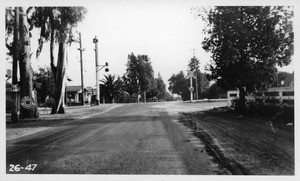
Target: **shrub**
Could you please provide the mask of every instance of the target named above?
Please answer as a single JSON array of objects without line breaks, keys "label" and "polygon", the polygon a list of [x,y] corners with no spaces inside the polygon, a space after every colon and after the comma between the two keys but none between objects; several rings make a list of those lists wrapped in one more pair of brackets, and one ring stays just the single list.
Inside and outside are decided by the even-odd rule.
[{"label": "shrub", "polygon": [[[246,112],[244,113],[258,116],[269,117],[273,117],[276,119],[281,119],[285,121],[286,122],[294,122],[294,107],[293,105],[285,104],[280,103],[278,100],[270,99],[267,100],[269,101],[263,102],[255,99],[253,100],[246,100]],[[232,105],[234,109],[234,111],[239,112],[241,111],[239,101],[238,99],[234,99]]]},{"label": "shrub", "polygon": [[46,107],[50,107],[50,108],[54,106],[55,102],[54,98],[50,98],[46,100]]}]

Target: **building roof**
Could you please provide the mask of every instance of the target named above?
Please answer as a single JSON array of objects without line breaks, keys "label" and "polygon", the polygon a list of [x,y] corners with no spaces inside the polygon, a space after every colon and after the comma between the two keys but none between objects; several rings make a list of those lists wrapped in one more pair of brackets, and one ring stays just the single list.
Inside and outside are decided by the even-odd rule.
[{"label": "building roof", "polygon": [[66,86],[66,91],[69,92],[81,92],[81,86]]},{"label": "building roof", "polygon": [[[66,91],[69,92],[75,92],[80,93],[81,91],[81,86],[66,86]],[[88,91],[85,87],[84,90],[86,93]]]}]

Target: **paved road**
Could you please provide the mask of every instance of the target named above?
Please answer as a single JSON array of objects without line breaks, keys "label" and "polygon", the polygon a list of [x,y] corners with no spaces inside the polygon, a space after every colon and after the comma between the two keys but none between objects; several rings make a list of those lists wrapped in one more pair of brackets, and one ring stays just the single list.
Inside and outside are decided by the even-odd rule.
[{"label": "paved road", "polygon": [[36,173],[49,174],[53,173],[58,174],[117,174],[197,174],[201,175],[212,174],[220,174],[221,170],[212,160],[212,157],[207,154],[204,150],[204,146],[197,140],[191,136],[183,125],[174,121],[174,117],[167,114],[163,108],[157,107],[157,103],[148,103],[146,104],[126,104],[102,114],[91,117],[87,119],[74,121],[59,125],[48,131],[32,135],[25,139],[14,140],[7,142],[7,173]]}]

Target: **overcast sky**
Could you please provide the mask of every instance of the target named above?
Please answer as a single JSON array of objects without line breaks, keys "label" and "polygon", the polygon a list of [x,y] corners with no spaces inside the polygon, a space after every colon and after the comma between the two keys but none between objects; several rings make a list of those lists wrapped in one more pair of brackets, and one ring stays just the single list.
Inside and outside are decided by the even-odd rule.
[{"label": "overcast sky", "polygon": [[[168,87],[168,78],[182,70],[186,73],[188,63],[194,52],[190,49],[195,49],[195,55],[200,61],[200,70],[203,71],[205,66],[210,60],[210,54],[205,52],[202,48],[201,43],[204,37],[202,31],[205,25],[200,18],[191,12],[191,8],[202,6],[204,1],[194,0],[189,0],[181,1],[177,0],[171,1],[164,0],[158,1],[118,1],[86,1],[90,3],[82,4],[87,8],[88,12],[83,22],[79,23],[78,28],[82,35],[82,44],[85,49],[83,53],[84,79],[84,86],[95,86],[96,82],[95,73],[95,55],[93,39],[96,35],[99,40],[98,46],[99,54],[99,64],[109,63],[109,73],[105,73],[104,68],[100,73],[100,79],[102,79],[104,74],[113,74],[122,76],[126,71],[127,56],[132,52],[136,55],[146,54],[151,60],[156,77],[159,71]],[[68,49],[68,67],[67,74],[73,81],[68,85],[80,85],[80,55],[78,50],[79,44],[74,43]],[[32,60],[34,69],[39,67],[49,66],[49,46],[47,43],[38,61]],[[32,41],[32,51],[35,51],[37,42],[34,38]],[[292,65],[284,69],[290,72],[294,69]]]},{"label": "overcast sky", "polygon": [[[193,55],[192,49],[196,49],[195,54],[200,60],[202,69],[209,59],[209,55],[202,50],[201,46],[201,42],[203,38],[202,32],[203,24],[200,18],[196,18],[195,14],[191,12],[191,7],[199,5],[192,1],[175,1],[175,3],[170,3],[170,1],[145,1],[141,2],[133,1],[119,1],[115,3],[107,1],[103,1],[92,5],[88,4],[86,7],[88,12],[83,22],[79,24],[78,29],[82,35],[82,44],[85,49],[83,53],[84,79],[85,86],[95,86],[95,56],[93,39],[96,35],[99,40],[98,47],[100,64],[109,63],[109,73],[122,76],[126,71],[126,66],[128,54],[132,52],[136,55],[146,54],[150,57],[156,77],[159,72],[167,85],[167,79],[169,79],[173,73],[177,73],[182,70],[186,72],[188,62]],[[69,85],[80,85],[80,55],[78,50],[79,44],[74,43],[68,50],[68,76],[73,80]],[[49,48],[45,45],[44,50],[39,59],[38,67],[39,66],[49,65]],[[100,73],[100,79],[103,78],[103,74],[107,74],[103,69]],[[33,65],[36,69],[37,66]]]}]

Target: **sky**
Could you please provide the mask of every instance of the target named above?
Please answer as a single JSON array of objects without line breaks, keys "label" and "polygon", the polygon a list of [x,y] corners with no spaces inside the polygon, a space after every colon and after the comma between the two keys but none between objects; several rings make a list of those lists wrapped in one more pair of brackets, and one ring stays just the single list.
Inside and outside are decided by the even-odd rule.
[{"label": "sky", "polygon": [[[181,1],[177,0],[171,1],[163,0],[159,1],[155,0],[151,1],[122,1],[118,0],[116,1],[90,1],[84,5],[87,9],[87,13],[85,19],[78,24],[77,31],[82,33],[82,47],[86,50],[83,51],[84,85],[93,87],[96,85],[95,62],[95,55],[93,39],[96,35],[99,41],[98,46],[99,64],[104,65],[107,61],[109,65],[109,72],[107,73],[102,69],[99,75],[100,80],[104,78],[104,75],[110,74],[122,76],[126,71],[126,66],[128,55],[132,53],[136,55],[146,54],[150,58],[154,72],[156,78],[159,72],[168,88],[168,79],[173,75],[183,70],[186,75],[189,61],[193,56],[193,49],[195,49],[195,55],[200,61],[200,70],[204,72],[204,66],[210,62],[210,53],[205,52],[202,48],[201,42],[203,41],[204,35],[202,31],[205,25],[201,18],[196,16],[191,9],[194,7],[199,7],[203,5],[203,1],[191,0]],[[81,85],[80,68],[80,54],[78,50],[80,44],[74,43],[67,49],[68,61],[67,76],[73,80],[68,85]],[[49,66],[49,43],[46,43],[38,60],[33,55],[32,66],[35,71],[39,67]],[[36,51],[38,32],[33,32],[32,47],[32,52]],[[292,72],[294,68],[293,63],[288,67],[284,67],[284,71]]]},{"label": "sky", "polygon": [[[201,62],[200,66],[203,71],[203,65],[207,63],[209,59],[209,54],[205,53],[201,47],[203,23],[194,13],[191,13],[191,8],[198,5],[192,1],[185,1],[174,3],[167,1],[144,1],[140,2],[134,1],[125,2],[121,1],[114,3],[107,1],[86,6],[88,11],[83,22],[78,24],[77,32],[81,32],[82,38],[83,53],[84,83],[85,86],[95,86],[95,55],[93,39],[96,35],[99,41],[98,46],[99,64],[103,65],[108,61],[110,71],[106,73],[103,68],[100,72],[100,79],[102,79],[104,74],[114,74],[122,76],[126,71],[126,66],[128,55],[132,53],[139,55],[145,54],[149,56],[154,70],[155,76],[160,73],[166,84],[171,75],[182,71],[186,72],[187,66],[189,61],[193,55],[193,51],[190,49],[195,49],[195,55]],[[73,81],[68,84],[72,85],[80,85],[80,54],[78,50],[79,44],[74,42],[68,49],[68,69],[67,74]],[[33,64],[34,70],[39,66],[49,66],[49,44],[44,49],[38,60],[38,64]]]}]

